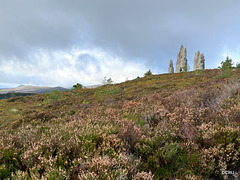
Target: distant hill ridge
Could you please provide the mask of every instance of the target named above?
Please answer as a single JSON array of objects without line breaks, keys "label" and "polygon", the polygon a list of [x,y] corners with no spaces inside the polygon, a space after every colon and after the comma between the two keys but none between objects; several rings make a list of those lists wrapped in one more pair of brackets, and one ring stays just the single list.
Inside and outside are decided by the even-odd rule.
[{"label": "distant hill ridge", "polygon": [[57,86],[59,87],[55,87],[41,86],[27,86],[21,85],[15,88],[8,88],[0,89],[0,94],[5,94],[13,92],[18,93],[44,93],[52,91],[52,90],[67,91],[68,89],[61,87]]}]

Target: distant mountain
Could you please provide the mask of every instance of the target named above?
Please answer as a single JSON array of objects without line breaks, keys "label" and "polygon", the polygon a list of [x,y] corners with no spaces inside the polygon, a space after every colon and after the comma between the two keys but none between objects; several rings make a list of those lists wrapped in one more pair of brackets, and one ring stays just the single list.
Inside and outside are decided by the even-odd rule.
[{"label": "distant mountain", "polygon": [[21,85],[15,88],[10,88],[0,89],[0,94],[5,94],[13,92],[18,93],[44,93],[49,92],[53,90],[66,91],[68,91],[68,89],[61,87],[56,87],[40,86],[27,86]]}]

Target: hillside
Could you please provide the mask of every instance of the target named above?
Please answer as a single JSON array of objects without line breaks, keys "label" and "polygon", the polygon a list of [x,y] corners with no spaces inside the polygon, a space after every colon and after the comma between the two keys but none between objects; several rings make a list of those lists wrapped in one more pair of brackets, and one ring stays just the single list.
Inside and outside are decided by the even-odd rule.
[{"label": "hillside", "polygon": [[[118,84],[101,86],[93,89],[79,89],[61,93],[56,91],[46,94],[38,94],[30,96],[12,98],[0,101],[0,179],[10,177],[14,179],[21,178],[27,179],[140,179],[223,179],[222,171],[232,171],[239,172],[240,160],[240,70],[233,69],[230,77],[221,77],[221,70],[215,70],[193,71],[195,72],[154,75],[136,79]],[[228,178],[235,178],[230,174]]]},{"label": "hillside", "polygon": [[21,86],[14,88],[8,88],[0,89],[0,94],[5,94],[14,92],[15,93],[44,93],[49,92],[53,90],[66,91],[67,89],[60,87],[56,87],[40,86],[27,86],[21,85]]}]

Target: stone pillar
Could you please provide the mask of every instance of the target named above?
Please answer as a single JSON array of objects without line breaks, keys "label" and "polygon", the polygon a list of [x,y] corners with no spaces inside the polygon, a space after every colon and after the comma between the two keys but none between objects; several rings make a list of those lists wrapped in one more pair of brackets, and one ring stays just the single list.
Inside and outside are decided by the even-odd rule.
[{"label": "stone pillar", "polygon": [[183,72],[183,69],[186,65],[187,67],[187,52],[186,48],[182,47],[184,46],[182,44],[181,47],[177,57],[176,68],[176,73],[180,72],[180,66],[182,69]]},{"label": "stone pillar", "polygon": [[174,73],[173,61],[171,59],[170,61],[168,71],[168,73]]},{"label": "stone pillar", "polygon": [[194,61],[194,65],[193,70],[204,70],[205,68],[205,61],[204,54],[199,52],[198,50],[195,54]]}]

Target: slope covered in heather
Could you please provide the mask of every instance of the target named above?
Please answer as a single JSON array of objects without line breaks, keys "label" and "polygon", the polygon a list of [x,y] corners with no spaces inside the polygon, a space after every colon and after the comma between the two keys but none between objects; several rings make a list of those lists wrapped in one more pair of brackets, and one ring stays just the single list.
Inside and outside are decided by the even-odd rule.
[{"label": "slope covered in heather", "polygon": [[66,92],[53,91],[49,93],[22,97],[16,97],[0,101],[0,178],[12,177],[14,180],[20,177],[31,179],[139,179],[208,179],[212,178],[219,179],[223,178],[222,171],[231,170],[237,172],[240,164],[240,105],[239,101],[240,85],[240,71],[233,69],[231,77],[223,78],[220,70],[208,70],[171,74],[153,75],[114,85],[107,85],[91,89],[79,89]]}]

